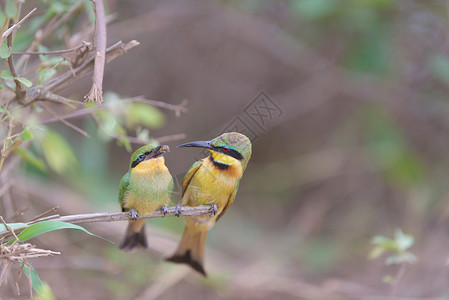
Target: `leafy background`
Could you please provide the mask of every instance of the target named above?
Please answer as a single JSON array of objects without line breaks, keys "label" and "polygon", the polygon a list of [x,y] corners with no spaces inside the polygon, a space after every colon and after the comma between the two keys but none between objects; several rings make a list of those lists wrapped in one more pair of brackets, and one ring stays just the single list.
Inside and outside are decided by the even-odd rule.
[{"label": "leafy background", "polygon": [[[45,125],[45,130],[37,130],[30,115],[26,115],[32,141],[22,156],[33,155],[1,179],[3,185],[10,182],[9,192],[1,197],[1,213],[8,222],[25,221],[57,205],[59,214],[70,214],[119,210],[117,199],[118,182],[129,164],[128,142],[122,138],[119,146],[111,136],[129,134],[146,139],[181,133],[186,135],[185,139],[168,143],[174,150],[165,157],[172,175],[180,180],[194,160],[203,155],[193,150],[174,149],[181,142],[214,138],[239,116],[254,133],[253,156],[241,182],[235,204],[208,235],[206,261],[209,278],[202,279],[185,267],[164,263],[162,259],[173,251],[182,231],[182,221],[175,218],[155,219],[148,222],[150,250],[128,254],[118,251],[117,246],[77,231],[65,230],[48,233],[30,240],[37,246],[58,251],[59,255],[31,260],[32,265],[57,299],[83,298],[96,299],[393,299],[448,298],[449,214],[447,172],[449,168],[448,107],[447,99],[449,75],[448,7],[443,0],[243,0],[235,1],[178,0],[130,1],[107,1],[107,13],[116,15],[108,25],[108,45],[118,40],[138,39],[141,45],[106,66],[104,84],[106,108],[97,113],[99,125],[86,116],[72,121],[89,134],[88,138],[58,122]],[[17,32],[13,51],[24,51],[35,37],[34,33],[53,16],[67,11],[75,2],[67,1],[25,1],[24,12],[36,6],[40,12]],[[41,49],[64,49],[77,30],[86,30],[93,18],[92,8],[87,0],[79,15],[40,44]],[[267,119],[264,128],[260,127],[244,113],[261,91],[265,91],[283,112]],[[176,117],[172,111],[137,103],[123,106],[120,99],[140,95],[174,104],[188,98],[188,112]],[[121,222],[85,226],[90,231],[118,244],[127,225]],[[63,95],[80,101],[90,88],[89,76],[61,91]],[[0,287],[0,296],[27,298],[27,280],[23,277],[18,280],[22,294],[18,297],[14,286],[15,278],[12,274],[8,284]],[[58,63],[65,65],[53,57],[41,57],[44,70]],[[47,71],[28,79],[35,83],[49,75]],[[7,86],[9,78],[2,64],[2,84]],[[72,109],[57,106],[57,114],[65,114]],[[173,204],[180,198],[179,191],[173,195]],[[4,12],[13,1],[5,1]]]}]

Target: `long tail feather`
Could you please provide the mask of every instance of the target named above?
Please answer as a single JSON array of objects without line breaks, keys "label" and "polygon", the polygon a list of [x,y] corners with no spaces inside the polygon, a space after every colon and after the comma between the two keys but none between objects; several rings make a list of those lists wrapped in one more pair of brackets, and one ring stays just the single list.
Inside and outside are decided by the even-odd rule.
[{"label": "long tail feather", "polygon": [[148,248],[148,245],[146,237],[145,228],[145,222],[141,220],[135,221],[130,221],[127,229],[125,237],[121,243],[119,248],[124,251],[130,251],[135,248]]},{"label": "long tail feather", "polygon": [[206,238],[207,234],[207,230],[203,231],[196,230],[189,226],[186,226],[183,236],[179,245],[174,255],[165,260],[176,263],[184,263],[189,265],[195,270],[204,276],[207,276],[203,265],[205,245]]}]

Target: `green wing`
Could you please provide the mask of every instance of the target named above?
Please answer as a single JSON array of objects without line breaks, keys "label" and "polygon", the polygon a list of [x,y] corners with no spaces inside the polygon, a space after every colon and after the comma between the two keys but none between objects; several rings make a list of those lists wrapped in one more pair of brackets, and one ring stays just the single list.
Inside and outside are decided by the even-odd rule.
[{"label": "green wing", "polygon": [[123,211],[123,199],[124,195],[128,188],[129,184],[130,173],[128,171],[122,178],[120,182],[119,189],[119,202]]},{"label": "green wing", "polygon": [[233,203],[239,187],[239,182],[237,182],[236,186],[235,191],[231,193],[228,199],[228,201],[225,207],[219,215],[218,214],[217,221],[224,215],[224,214],[232,204]]},{"label": "green wing", "polygon": [[182,196],[183,196],[190,182],[194,175],[198,170],[201,165],[202,165],[203,161],[201,160],[197,161],[191,166],[191,167],[185,176],[183,180],[182,187]]}]

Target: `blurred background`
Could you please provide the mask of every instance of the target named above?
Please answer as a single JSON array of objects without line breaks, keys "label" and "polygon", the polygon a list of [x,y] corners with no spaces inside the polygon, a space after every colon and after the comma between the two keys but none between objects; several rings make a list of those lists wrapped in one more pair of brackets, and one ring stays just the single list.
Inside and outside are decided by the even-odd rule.
[{"label": "blurred background", "polygon": [[[226,131],[241,131],[253,141],[253,155],[241,182],[234,205],[208,234],[205,265],[210,277],[202,278],[187,267],[167,263],[162,260],[174,251],[183,229],[183,220],[175,217],[147,221],[149,250],[130,254],[118,251],[117,245],[85,234],[68,230],[49,233],[33,240],[33,244],[62,254],[31,261],[43,281],[48,283],[57,299],[85,298],[90,299],[449,299],[449,196],[447,172],[449,168],[449,66],[448,3],[442,0],[213,0],[163,0],[144,1],[106,1],[108,42],[138,40],[140,45],[106,66],[104,78],[105,103],[113,103],[111,111],[120,110],[119,100],[140,95],[178,106],[186,98],[188,111],[176,115],[172,110],[150,106],[136,107],[127,116],[125,130],[131,136],[158,138],[170,136],[166,142],[173,150],[166,155],[167,166],[179,182],[172,198],[173,205],[180,199],[179,183],[192,163],[205,155],[194,149],[175,149],[176,145],[190,141],[211,139]],[[10,189],[1,199],[0,212],[8,222],[24,221],[58,205],[60,214],[70,214],[120,211],[117,200],[120,177],[127,171],[130,155],[126,148],[100,132],[92,118],[85,116],[70,120],[89,134],[90,139],[57,121],[45,125],[66,140],[73,152],[73,158],[64,157],[63,172],[43,171],[22,161],[3,181],[12,180]],[[93,34],[77,37],[74,32],[89,33],[93,16],[91,3],[82,1],[83,5],[67,30],[41,43],[51,50],[73,47],[75,38],[93,42]],[[77,3],[68,1],[26,1],[23,12],[38,6],[36,17],[61,14]],[[122,239],[127,222],[85,225],[90,231],[116,243]],[[90,74],[59,93],[81,102],[91,86]],[[14,278],[0,288],[5,299],[29,297],[26,278],[20,278],[21,296],[17,295]],[[23,33],[16,36],[16,51],[27,49],[27,32],[45,25],[44,19],[24,26]],[[71,112],[69,107],[55,108],[60,115]],[[133,151],[140,145],[130,144]]]}]

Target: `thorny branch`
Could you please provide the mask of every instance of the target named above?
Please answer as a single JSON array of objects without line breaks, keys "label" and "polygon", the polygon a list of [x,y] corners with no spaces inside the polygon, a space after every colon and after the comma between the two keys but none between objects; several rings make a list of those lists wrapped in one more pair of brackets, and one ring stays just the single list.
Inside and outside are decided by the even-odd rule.
[{"label": "thorny branch", "polygon": [[94,2],[95,10],[95,16],[96,14],[95,23],[96,33],[95,37],[96,43],[96,50],[97,48],[95,59],[93,79],[92,87],[89,93],[85,97],[85,101],[88,102],[94,101],[98,104],[101,104],[103,100],[102,92],[102,87],[104,71],[105,64],[106,42],[106,24],[104,12],[104,7],[103,0],[90,0]]}]

